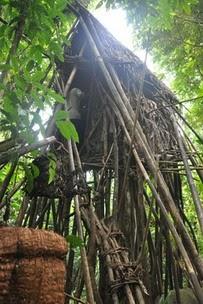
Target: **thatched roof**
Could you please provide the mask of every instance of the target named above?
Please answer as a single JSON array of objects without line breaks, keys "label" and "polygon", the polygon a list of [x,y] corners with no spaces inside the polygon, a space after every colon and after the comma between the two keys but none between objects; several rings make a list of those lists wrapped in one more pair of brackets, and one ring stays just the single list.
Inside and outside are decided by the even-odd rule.
[{"label": "thatched roof", "polygon": [[[142,78],[144,72],[143,93],[141,96],[141,104],[139,107],[139,121],[145,133],[154,152],[159,155],[170,151],[176,149],[176,141],[173,136],[172,124],[170,118],[172,107],[177,101],[175,95],[147,68],[145,69],[144,64],[134,53],[125,47],[118,41],[89,13],[85,10],[81,8],[81,13],[95,40],[105,63],[111,63],[126,94],[129,99],[133,109],[136,111],[137,104],[139,99],[139,91],[142,86]],[[71,86],[79,88],[85,93],[85,97],[82,107],[82,124],[85,129],[85,139],[89,136],[93,127],[95,128],[94,132],[88,139],[88,143],[90,150],[86,156],[83,149],[82,159],[89,163],[98,158],[98,154],[102,152],[102,142],[104,129],[102,116],[110,102],[107,96],[110,94],[101,71],[98,66],[98,61],[101,58],[96,58],[92,52],[83,29],[79,21],[72,32],[71,45],[65,48],[65,62],[58,64],[59,73],[65,84],[70,74],[75,63],[77,66],[77,72]],[[78,54],[85,43],[86,44],[82,57]],[[109,123],[107,128],[111,130]],[[81,144],[85,144],[83,138]],[[111,131],[107,134],[110,136]]]},{"label": "thatched roof", "polygon": [[[120,162],[120,171],[123,167],[122,160],[126,155],[122,155],[124,150],[127,155],[130,150],[126,149],[126,140],[125,135],[117,120],[116,116],[112,111],[112,96],[98,62],[102,59],[106,65],[111,64],[124,91],[140,124],[150,146],[157,160],[162,160],[161,167],[164,170],[169,167],[168,163],[162,162],[168,158],[173,159],[179,158],[179,154],[174,132],[171,116],[175,112],[177,100],[176,96],[168,89],[166,85],[157,78],[134,53],[124,46],[110,34],[106,28],[85,9],[79,5],[80,12],[93,37],[100,51],[101,57],[96,58],[92,50],[79,20],[72,29],[70,34],[68,43],[64,50],[64,62],[57,62],[57,66],[60,82],[65,84],[69,82],[69,78],[71,78],[71,83],[69,87],[69,91],[73,88],[78,88],[85,94],[80,108],[81,116],[81,120],[77,122],[77,129],[80,139],[79,145],[80,155],[83,165],[83,170],[89,170],[102,167],[111,146],[114,140],[114,119],[116,126],[116,135],[118,138],[118,150]],[[58,156],[58,160],[57,167],[59,179],[53,189],[53,185],[49,186],[44,184],[47,178],[42,183],[41,174],[38,178],[37,185],[34,189],[34,193],[42,195],[45,189],[49,196],[60,196],[64,193],[68,194],[71,191],[67,184],[70,179],[67,162],[68,158],[65,152],[54,145]],[[45,166],[44,163],[44,158],[37,163],[42,167],[41,172],[47,172],[47,160],[45,156]],[[106,164],[108,168],[113,168],[114,156],[111,152]],[[65,142],[54,126],[51,134],[56,136],[60,141]],[[145,158],[139,147],[136,147],[143,162]],[[74,68],[76,72],[72,80],[71,75]],[[58,82],[54,87],[59,91]],[[59,109],[57,105],[55,112]],[[62,180],[67,182],[61,184]]]}]

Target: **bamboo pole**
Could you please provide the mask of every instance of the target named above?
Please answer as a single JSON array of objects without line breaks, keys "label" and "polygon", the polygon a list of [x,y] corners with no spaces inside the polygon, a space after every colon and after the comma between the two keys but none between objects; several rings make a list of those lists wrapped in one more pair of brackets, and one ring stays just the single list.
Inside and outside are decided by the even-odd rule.
[{"label": "bamboo pole", "polygon": [[[168,203],[170,211],[182,237],[189,248],[188,252],[192,257],[194,263],[199,274],[203,277],[203,264],[201,258],[199,257],[195,247],[186,229],[178,211],[173,200],[169,190],[159,169],[154,159],[149,147],[148,143],[139,123],[137,123],[135,134],[136,141],[139,146],[143,152],[150,170],[157,179],[161,193],[165,199]],[[177,232],[173,224],[170,220],[167,213],[166,209],[161,199],[149,177],[134,147],[133,148],[133,153],[137,163],[141,171],[152,191],[162,211],[162,213],[167,220],[169,227],[184,258],[191,281],[194,289],[199,299],[203,300],[203,293],[201,289],[197,278],[194,270],[187,253]],[[133,120],[131,115],[128,113],[133,111],[126,96],[125,99],[127,105],[130,111],[128,111],[108,71],[93,39],[82,17],[80,17],[80,21],[91,47],[94,54],[106,80],[106,82],[114,98],[114,102],[115,102],[119,110],[122,114],[121,118],[123,117],[128,129],[132,130],[133,124]],[[125,94],[120,84],[121,89],[121,93],[125,96]],[[130,135],[129,140],[131,141]]]},{"label": "bamboo pole", "polygon": [[[83,268],[84,279],[87,290],[87,297],[90,304],[94,304],[94,297],[91,279],[87,256],[86,254],[86,250],[84,246],[83,245],[80,249],[81,256],[82,260]],[[79,196],[75,194],[74,199],[75,209],[76,219],[78,234],[80,238],[83,242],[84,243],[83,231],[81,219],[80,205],[79,200]],[[74,174],[76,170],[75,165],[73,150],[75,149],[76,158],[78,163],[79,167],[81,167],[81,164],[79,156],[77,152],[77,149],[75,144],[73,142],[73,146],[71,140],[68,140],[67,145],[68,143],[68,147],[70,166],[70,171]],[[65,109],[68,110],[68,104],[66,101],[65,105]],[[75,180],[76,187],[76,191],[77,189],[77,182]]]},{"label": "bamboo pole", "polygon": [[[77,70],[77,65],[75,65],[65,85],[64,90],[64,97],[66,98],[68,93],[73,80],[76,74]],[[82,47],[79,53],[79,56],[82,56],[84,52],[86,46],[86,42],[85,42]]]},{"label": "bamboo pole", "polygon": [[[85,283],[87,290],[87,297],[90,304],[94,304],[94,299],[92,286],[87,257],[85,248],[83,245],[80,249],[81,256],[83,265],[83,271]],[[74,198],[75,207],[76,219],[77,224],[78,234],[81,240],[84,242],[83,231],[81,220],[81,214],[80,212],[79,199],[77,194]],[[75,173],[75,166],[73,154],[72,145],[71,140],[68,140],[68,145],[70,164],[71,172]]]},{"label": "bamboo pole", "polygon": [[145,302],[141,291],[139,286],[136,286],[136,293],[138,301],[139,304],[145,304]]},{"label": "bamboo pole", "polygon": [[175,116],[171,115],[171,118],[173,122],[173,125],[176,136],[179,146],[183,161],[185,168],[186,173],[189,186],[191,191],[192,197],[194,202],[197,215],[201,231],[202,231],[203,234],[203,210],[199,196],[195,186],[193,178],[188,161],[187,156],[185,151],[183,142],[174,117]]},{"label": "bamboo pole", "polygon": [[[150,179],[150,178],[143,165],[135,148],[134,146],[133,149],[133,154],[139,167],[139,168],[143,175],[151,190],[154,195],[157,202],[160,208],[168,226],[181,253],[185,263],[189,276],[190,279],[196,294],[201,303],[203,303],[203,293],[200,285],[190,260],[183,244],[172,222],[162,201],[153,184]],[[131,140],[130,136],[123,122],[121,117],[120,116],[120,121],[121,121],[127,138],[130,144]]]},{"label": "bamboo pole", "polygon": [[[65,85],[64,90],[62,90],[59,83],[57,83],[58,88],[61,94],[66,98],[73,80],[75,76],[78,69],[77,65],[78,64],[74,65],[73,70],[72,70],[70,75]],[[51,136],[51,135],[53,132],[55,120],[54,122],[54,116],[53,116],[50,121],[47,128],[46,132],[46,136]],[[79,53],[79,56],[82,56],[86,46],[86,43],[84,43]],[[57,104],[55,109],[55,113],[56,112],[62,109],[63,105],[64,104]]]},{"label": "bamboo pole", "polygon": [[[104,252],[107,252],[106,257],[106,262],[107,270],[109,278],[111,284],[115,282],[114,273],[112,268],[111,265],[112,264],[110,255],[108,254],[109,250],[109,247],[108,238],[100,221],[95,213],[93,213],[95,224],[97,229],[95,230],[97,231],[96,238],[97,243],[100,248],[103,246]],[[87,222],[85,223],[88,224],[89,231],[91,228],[88,216],[86,210],[87,209],[82,208],[81,210],[83,218]],[[111,295],[112,295],[113,304],[119,304],[119,300],[117,292],[113,290]]]},{"label": "bamboo pole", "polygon": [[114,217],[117,213],[118,207],[118,198],[119,180],[119,150],[117,142],[117,131],[115,121],[113,118],[112,123],[113,129],[113,133],[114,151],[114,183],[113,200],[113,215]]},{"label": "bamboo pole", "polygon": [[[157,180],[161,191],[163,196],[168,203],[169,208],[172,216],[180,232],[185,243],[189,249],[188,253],[191,254],[191,258],[195,265],[197,270],[203,279],[203,263],[202,259],[199,255],[186,229],[178,211],[169,190],[167,185],[160,171],[154,158],[145,136],[139,123],[137,121],[135,132],[136,143],[141,146],[140,150],[144,155],[150,170]],[[133,110],[126,95],[122,87],[116,74],[116,78],[114,80],[119,91],[120,95],[114,95],[115,100],[113,100],[117,102],[117,106],[122,114],[124,120],[127,125],[127,128],[131,130],[133,126],[132,121],[133,123]],[[126,112],[122,111],[124,107],[121,103],[123,101],[130,114],[126,116]],[[108,78],[108,80],[108,86],[110,83]],[[120,102],[120,96],[122,97],[122,99]]]},{"label": "bamboo pole", "polygon": [[[122,266],[118,268],[121,268],[119,272],[118,270],[118,276],[120,276],[120,272],[122,273],[123,268],[122,265],[123,262],[121,261],[123,260],[125,264],[129,264],[129,261],[128,256],[125,251],[121,251],[120,256],[117,252],[117,257],[116,259],[118,264]],[[129,288],[129,284],[125,284],[124,287],[125,292],[126,294],[126,298],[127,298],[129,302],[127,303],[131,304],[135,304],[136,303],[132,292],[130,286]],[[119,245],[116,239],[110,238],[111,243],[114,251],[118,248],[119,248]],[[139,298],[139,294],[136,300],[140,299],[142,295]],[[141,304],[144,302],[139,302],[139,304]],[[108,234],[108,231],[107,232]]]},{"label": "bamboo pole", "polygon": [[30,199],[27,195],[25,195],[21,204],[20,209],[18,213],[17,220],[16,218],[15,226],[19,227],[22,226],[23,220],[25,216],[26,212],[28,208],[28,206]]},{"label": "bamboo pole", "polygon": [[[144,176],[157,200],[159,200],[159,204],[161,202],[160,197],[156,197],[158,196],[158,193],[156,193],[156,190],[150,180],[148,176],[148,179],[146,175],[144,175]],[[179,243],[180,239],[175,229],[174,228],[172,222],[169,228],[173,230],[174,239],[178,242],[177,244],[180,245]],[[119,115],[119,121],[121,121],[122,119],[122,124],[125,131],[126,132],[128,132],[125,126],[124,122],[121,115],[118,111],[118,108],[117,111],[117,118]],[[131,139],[129,133],[127,133],[127,138],[130,145]],[[192,268],[193,269],[192,265],[189,260],[189,264],[191,267],[189,270],[190,273]],[[184,248],[182,244],[181,246],[183,250],[185,254],[186,252]],[[168,217],[166,209],[165,210],[165,215]],[[193,270],[192,271],[191,275],[195,274]],[[142,165],[141,161],[138,160],[140,164],[141,165]],[[188,262],[188,259],[187,255],[186,253],[186,258]],[[134,157],[136,152],[134,149]],[[196,280],[192,282],[196,284]],[[116,113],[115,107],[114,105],[114,110]],[[182,251],[180,252],[184,255]],[[163,204],[162,202],[163,207],[165,208]],[[178,240],[175,238],[178,237]],[[138,157],[138,154],[137,155]],[[194,284],[193,285],[194,287]]]},{"label": "bamboo pole", "polygon": [[[102,224],[95,213],[93,213],[94,219],[96,226],[96,240],[98,245],[103,252],[104,250],[106,261],[107,270],[110,282],[108,283],[112,284],[116,283],[115,282],[116,275],[113,270],[112,267],[112,257],[110,254],[111,249],[111,245],[109,241],[109,234],[108,236],[109,230],[107,231],[106,232],[105,227],[106,227],[103,222]],[[112,299],[114,304],[119,304],[119,298],[116,289],[113,289],[111,293]],[[88,220],[86,210],[86,209],[83,208],[82,211],[83,217],[87,224]],[[91,229],[90,222],[88,225],[89,229]]]},{"label": "bamboo pole", "polygon": [[[110,280],[112,283],[114,280],[114,276],[113,271],[110,266],[111,264],[111,260],[109,255],[106,256],[107,262],[107,267]],[[91,204],[90,207],[91,219],[94,224],[94,228],[96,228],[96,223],[98,227],[99,225],[101,230],[102,228],[98,219],[94,213],[92,209]],[[75,143],[73,143],[73,145],[74,153],[75,153],[78,165],[78,166],[82,171],[82,166],[80,158],[77,147]],[[117,294],[114,292],[112,293],[113,303],[115,304],[119,304],[119,302]],[[105,250],[109,251],[108,243],[105,238],[104,242],[104,246]],[[92,227],[91,228],[92,230]]]},{"label": "bamboo pole", "polygon": [[[183,133],[185,138],[185,141],[183,138],[183,143],[187,154],[191,162],[194,167],[198,167],[197,162],[194,157],[194,155],[195,153],[198,157],[200,162],[203,163],[203,160],[200,154],[196,149],[194,145],[188,136],[183,129],[179,123],[178,125],[179,127]],[[202,182],[203,184],[203,170],[201,168],[197,168],[196,170],[198,175]],[[187,146],[191,147],[191,148],[193,151],[193,153],[192,153],[188,150]]]},{"label": "bamboo pole", "polygon": [[[143,152],[150,170],[154,176],[156,176],[161,191],[163,196],[168,203],[169,208],[172,216],[175,222],[184,241],[188,248],[188,252],[191,256],[197,270],[203,279],[203,262],[196,249],[186,229],[174,202],[168,188],[160,171],[157,167],[156,161],[154,160],[152,152],[150,153],[150,149],[145,136],[139,123],[137,121],[135,132],[135,136],[137,143],[140,147],[140,150]],[[133,124],[133,117],[134,113],[132,108],[124,92],[118,79],[114,79],[117,85],[116,87],[108,71],[93,39],[82,17],[80,17],[80,21],[91,47],[94,54],[106,80],[106,84],[107,84],[114,98],[114,101],[121,112],[127,126],[127,129],[132,130]],[[119,92],[118,92],[117,87],[119,88]]]}]

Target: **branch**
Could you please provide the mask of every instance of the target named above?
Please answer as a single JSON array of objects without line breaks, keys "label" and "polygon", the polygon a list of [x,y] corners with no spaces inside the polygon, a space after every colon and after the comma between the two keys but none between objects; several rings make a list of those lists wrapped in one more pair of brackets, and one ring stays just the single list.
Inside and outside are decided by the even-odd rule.
[{"label": "branch", "polygon": [[[23,35],[24,28],[27,15],[28,7],[29,6],[25,6],[22,11],[20,15],[19,16],[19,20],[18,20],[14,36],[11,47],[9,53],[7,57],[6,64],[8,64],[9,63],[12,56],[15,55],[16,52],[21,39]],[[6,77],[8,73],[8,72],[6,69],[5,71],[3,71],[1,76],[1,80],[3,83],[3,81]]]},{"label": "branch", "polygon": [[13,138],[10,138],[1,142],[0,143],[0,153],[7,151],[10,149],[14,148],[15,146],[15,145],[19,144],[17,145],[23,144],[23,140],[21,139],[17,139],[17,140]]},{"label": "branch", "polygon": [[52,137],[49,137],[35,143],[21,147],[14,148],[8,151],[1,154],[0,159],[0,164],[2,164],[18,158],[21,156],[26,154],[32,151],[42,147],[50,144],[56,141],[56,139],[53,135]]},{"label": "branch", "polygon": [[157,111],[161,109],[168,108],[178,105],[180,105],[184,103],[190,102],[203,99],[203,96],[199,96],[194,98],[184,100],[171,104],[164,105],[156,108],[157,109],[150,110],[152,111],[148,112],[148,114],[152,114],[150,113]]},{"label": "branch", "polygon": [[10,201],[13,196],[22,186],[25,182],[26,181],[25,178],[17,184],[9,193],[6,193],[6,197],[5,195],[2,201],[0,201],[0,209],[2,209],[9,201],[10,203]]},{"label": "branch", "polygon": [[67,293],[65,293],[65,297],[66,296],[71,299],[79,303],[84,304],[88,304],[88,302],[85,302],[80,299],[73,296]]},{"label": "branch", "polygon": [[1,17],[0,18],[0,22],[4,24],[4,25],[8,25],[8,22],[6,21]]},{"label": "branch", "polygon": [[201,20],[197,18],[196,19],[194,18],[189,18],[184,16],[180,16],[176,15],[177,18],[181,19],[186,22],[190,23],[194,23],[200,25],[198,26],[203,26],[202,20]]},{"label": "branch", "polygon": [[[31,44],[31,40],[27,37],[27,35],[23,33],[24,31],[25,23],[27,16],[27,11],[28,13],[29,6],[25,6],[25,8],[24,8],[19,16],[19,20],[18,20],[14,36],[11,47],[9,53],[7,57],[6,64],[8,64],[12,56],[14,56],[16,52],[21,39],[23,39],[29,44]],[[8,71],[7,70],[2,72],[1,78],[2,82],[6,77],[8,73]],[[0,22],[6,25],[10,26],[9,22],[0,17]],[[50,56],[47,54],[43,52],[41,53],[46,57],[50,59]]]},{"label": "branch", "polygon": [[0,191],[0,201],[1,201],[7,189],[11,179],[16,168],[17,163],[16,161],[12,163],[8,173],[5,178],[2,184]]}]

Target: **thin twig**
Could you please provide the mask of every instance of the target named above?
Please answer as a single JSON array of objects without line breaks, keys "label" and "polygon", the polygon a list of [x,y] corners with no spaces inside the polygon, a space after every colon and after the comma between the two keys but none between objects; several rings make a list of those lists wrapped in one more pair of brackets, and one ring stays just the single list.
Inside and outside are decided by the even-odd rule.
[{"label": "thin twig", "polygon": [[67,293],[63,293],[66,294],[64,295],[71,299],[79,303],[84,304],[89,304],[89,302],[85,302],[78,298],[71,295]]}]

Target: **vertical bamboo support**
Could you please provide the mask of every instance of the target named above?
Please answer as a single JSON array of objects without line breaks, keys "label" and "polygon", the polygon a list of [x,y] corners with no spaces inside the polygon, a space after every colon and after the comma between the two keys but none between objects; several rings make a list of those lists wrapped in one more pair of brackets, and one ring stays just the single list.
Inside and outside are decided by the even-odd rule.
[{"label": "vertical bamboo support", "polygon": [[24,216],[25,216],[28,206],[29,202],[29,198],[26,194],[23,198],[19,212],[15,223],[15,226],[19,227],[22,226]]},{"label": "vertical bamboo support", "polygon": [[114,185],[113,202],[113,215],[114,217],[117,213],[118,209],[118,196],[119,178],[119,154],[117,140],[117,131],[115,121],[113,118],[112,122],[113,132],[114,150]]},{"label": "vertical bamboo support", "polygon": [[[142,173],[152,192],[160,208],[168,226],[180,251],[185,262],[185,263],[191,283],[192,283],[193,287],[198,299],[199,299],[200,303],[203,303],[203,293],[195,272],[186,250],[172,222],[162,201],[153,184],[150,179],[148,174],[145,169],[143,165],[135,148],[134,146],[133,148],[133,154],[135,158],[140,170]],[[120,116],[120,121],[121,121],[125,131],[128,140],[130,144],[131,140],[131,139],[129,134],[123,122],[121,117]]]},{"label": "vertical bamboo support", "polygon": [[[136,303],[134,297],[134,296],[129,285],[130,284],[125,284],[124,287],[125,292],[127,300],[128,299],[128,304],[134,304]],[[121,259],[122,260],[127,264],[125,265],[129,264],[129,260],[127,255],[125,251],[124,251],[119,255],[118,255],[116,259],[119,265],[122,265]],[[119,246],[116,240],[117,239],[111,239],[111,244],[113,249],[116,250]],[[139,296],[135,299],[138,300],[143,299],[142,295],[137,295]],[[137,301],[141,304],[144,304],[144,302],[141,302]],[[139,287],[138,288],[139,290]]]},{"label": "vertical bamboo support", "polygon": [[[83,265],[83,268],[84,278],[87,290],[87,297],[90,304],[94,304],[94,299],[92,286],[87,257],[85,248],[83,245],[80,249],[81,256]],[[77,227],[79,236],[84,243],[82,224],[81,221],[81,216],[79,204],[79,199],[77,194],[74,198],[75,207],[76,217]],[[71,172],[75,173],[75,167],[73,153],[71,140],[68,140],[68,148],[69,152],[70,164]]]},{"label": "vertical bamboo support", "polygon": [[145,304],[145,302],[141,291],[139,286],[137,286],[136,289],[136,293],[138,301],[139,304]]},{"label": "vertical bamboo support", "polygon": [[[66,98],[71,85],[74,78],[76,74],[77,70],[77,65],[74,65],[73,70],[72,70],[70,75],[66,83],[63,91],[61,92],[64,97]],[[53,116],[49,123],[46,131],[46,135],[47,137],[51,136],[52,132],[53,132],[54,124],[54,118]],[[79,56],[83,56],[82,55],[85,49],[86,45],[86,43],[85,42],[81,49],[79,53]],[[62,109],[63,105],[61,104],[57,104],[55,109],[55,113],[56,112]],[[60,89],[60,87],[57,82],[57,84],[59,89]]]},{"label": "vertical bamboo support", "polygon": [[202,231],[203,234],[203,210],[199,196],[195,186],[192,174],[189,166],[187,157],[182,140],[181,136],[176,123],[175,120],[174,116],[171,115],[171,118],[173,122],[173,125],[176,136],[179,146],[181,154],[186,172],[188,182],[191,192],[195,206],[198,219],[201,231]]},{"label": "vertical bamboo support", "polygon": [[[82,260],[84,277],[85,283],[87,290],[87,297],[90,304],[94,304],[94,298],[92,285],[91,280],[90,272],[88,264],[88,258],[87,260],[86,250],[84,246],[83,245],[80,249],[81,256]],[[68,140],[67,144],[68,144],[69,157],[70,165],[70,171],[74,174],[76,170],[75,165],[74,157],[73,152],[74,148],[79,168],[81,168],[81,164],[80,160],[75,143],[72,144],[71,140]],[[77,194],[74,198],[75,207],[76,219],[77,227],[79,236],[83,242],[84,243],[83,231],[81,219],[80,205],[79,201],[79,197]],[[65,103],[65,108],[68,112],[68,105],[69,104]]]}]

